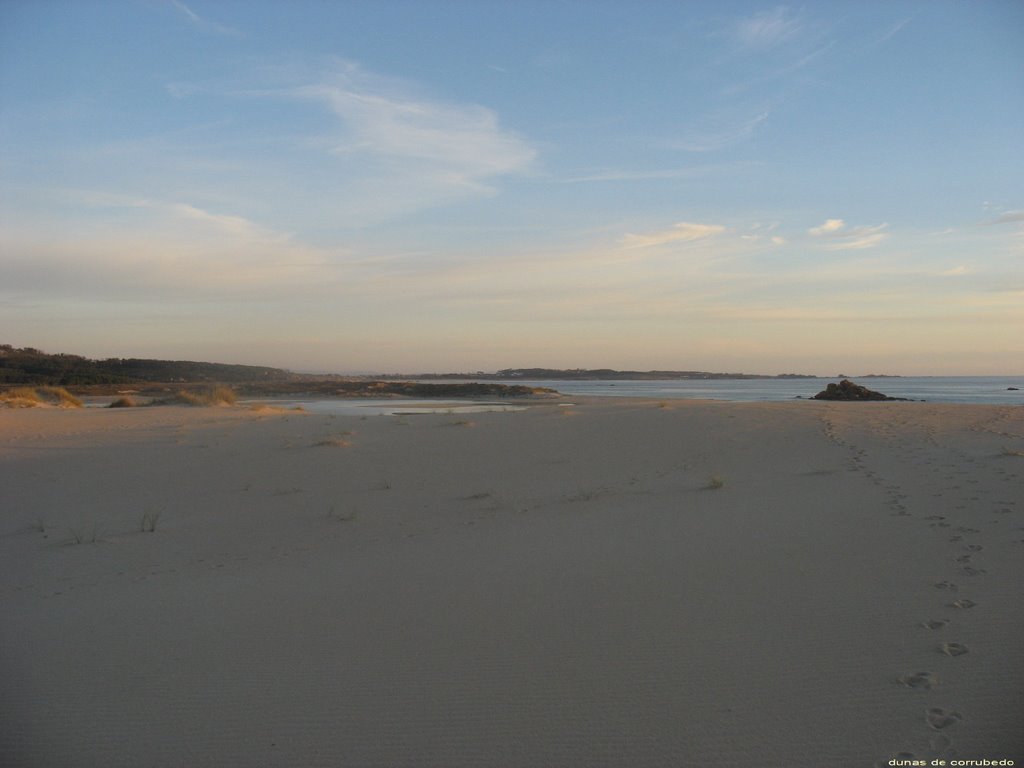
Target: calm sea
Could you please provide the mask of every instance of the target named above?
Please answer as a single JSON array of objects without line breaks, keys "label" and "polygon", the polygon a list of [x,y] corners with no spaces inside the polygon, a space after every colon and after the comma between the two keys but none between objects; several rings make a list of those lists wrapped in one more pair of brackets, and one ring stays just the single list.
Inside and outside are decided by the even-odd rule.
[{"label": "calm sea", "polygon": [[[559,380],[513,382],[530,386],[551,387],[567,395],[625,396],[658,399],[710,399],[732,401],[785,401],[799,397],[808,398],[823,390],[828,383],[839,381],[835,378],[814,379],[679,380],[665,381],[581,381]],[[857,383],[890,396],[940,403],[1024,404],[1024,376],[1012,377],[909,377],[852,379]],[[1018,391],[1009,390],[1018,386]]]}]

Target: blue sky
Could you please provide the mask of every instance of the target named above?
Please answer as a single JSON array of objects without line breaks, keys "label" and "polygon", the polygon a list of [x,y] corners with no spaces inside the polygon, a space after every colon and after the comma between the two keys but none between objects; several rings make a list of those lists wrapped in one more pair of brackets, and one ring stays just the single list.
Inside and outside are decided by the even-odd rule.
[{"label": "blue sky", "polygon": [[2,342],[95,356],[141,356],[215,360],[342,372],[474,371],[526,366],[720,370],[774,373],[1024,374],[1024,4],[1017,2],[821,2],[793,5],[752,2],[564,2],[535,0],[307,2],[128,0],[117,2],[4,0],[0,5],[0,317]]}]

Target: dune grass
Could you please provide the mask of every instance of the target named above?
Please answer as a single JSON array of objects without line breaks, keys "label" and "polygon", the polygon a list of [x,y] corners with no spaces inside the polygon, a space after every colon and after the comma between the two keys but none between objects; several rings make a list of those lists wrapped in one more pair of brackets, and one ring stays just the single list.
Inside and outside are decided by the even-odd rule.
[{"label": "dune grass", "polygon": [[328,438],[318,441],[313,444],[314,447],[333,447],[342,448],[351,447],[352,442],[342,437],[336,437],[332,438]]},{"label": "dune grass", "polygon": [[200,407],[223,406],[234,405],[237,401],[237,396],[234,390],[227,386],[219,385],[187,390],[180,390],[169,397],[152,401],[151,405],[184,405]]},{"label": "dune grass", "polygon": [[38,407],[52,405],[65,408],[83,408],[83,402],[63,387],[52,386],[36,387],[17,387],[0,392],[0,403],[7,407]]},{"label": "dune grass", "polygon": [[162,513],[161,509],[155,509],[143,513],[140,522],[140,531],[152,533],[156,531],[157,525]]},{"label": "dune grass", "polygon": [[99,523],[93,523],[90,529],[73,528],[69,529],[72,538],[69,543],[74,544],[92,543],[93,544],[103,541],[105,530]]}]

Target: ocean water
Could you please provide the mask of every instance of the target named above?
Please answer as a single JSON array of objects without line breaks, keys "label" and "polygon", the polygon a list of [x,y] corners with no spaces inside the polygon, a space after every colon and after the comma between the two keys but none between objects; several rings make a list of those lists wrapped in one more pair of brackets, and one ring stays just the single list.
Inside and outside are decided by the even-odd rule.
[{"label": "ocean water", "polygon": [[[831,382],[837,382],[838,378],[815,378],[811,379],[677,380],[663,381],[574,381],[570,380],[512,381],[507,382],[555,389],[568,396],[581,395],[639,397],[657,399],[708,399],[743,402],[792,400],[799,397],[809,398],[821,391]],[[1024,376],[1012,377],[908,377],[851,379],[857,383],[890,396],[939,403],[1024,404]],[[1018,387],[1019,391],[1011,391],[1009,387]]]}]

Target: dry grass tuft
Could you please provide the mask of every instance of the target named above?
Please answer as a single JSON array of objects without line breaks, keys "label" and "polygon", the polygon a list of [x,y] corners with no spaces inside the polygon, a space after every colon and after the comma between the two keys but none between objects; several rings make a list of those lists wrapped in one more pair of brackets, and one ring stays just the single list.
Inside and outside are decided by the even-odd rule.
[{"label": "dry grass tuft", "polygon": [[203,407],[235,405],[238,397],[232,388],[225,386],[213,386],[194,390],[182,390],[174,394],[171,398],[153,401],[154,405],[180,404]]},{"label": "dry grass tuft", "polygon": [[706,488],[710,490],[715,490],[723,488],[725,485],[725,480],[722,476],[715,475],[710,478],[708,484]]},{"label": "dry grass tuft", "polygon": [[4,407],[13,408],[37,407],[43,404],[38,394],[35,389],[28,387],[17,387],[0,392],[0,402]]},{"label": "dry grass tuft", "polygon": [[136,407],[140,404],[131,397],[120,397],[109,404],[108,408],[123,408]]},{"label": "dry grass tuft", "polygon": [[79,408],[83,407],[83,402],[63,387],[47,386],[39,389],[40,396],[45,400],[52,402],[61,407],[72,408]]},{"label": "dry grass tuft", "polygon": [[16,387],[0,393],[0,402],[3,406],[12,408],[35,407],[53,405],[64,408],[82,408],[84,403],[63,387],[47,386],[38,388],[26,387]]},{"label": "dry grass tuft", "polygon": [[314,443],[314,447],[331,447],[344,448],[351,447],[352,442],[342,437],[336,437],[334,438],[327,438]]}]

